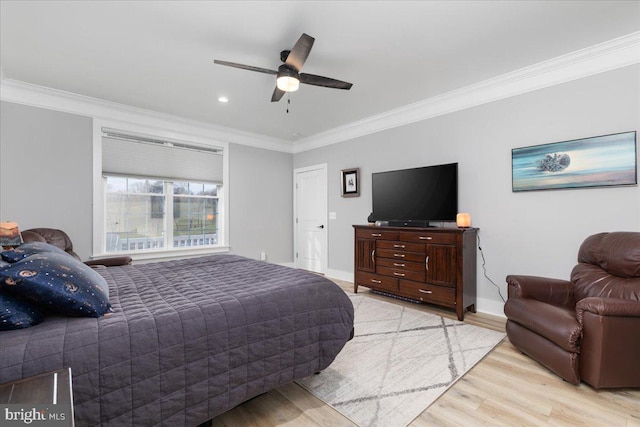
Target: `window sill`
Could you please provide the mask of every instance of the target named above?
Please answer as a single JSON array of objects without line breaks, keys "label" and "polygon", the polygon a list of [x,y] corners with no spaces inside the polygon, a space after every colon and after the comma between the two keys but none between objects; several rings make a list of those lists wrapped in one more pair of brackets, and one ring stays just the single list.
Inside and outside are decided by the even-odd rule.
[{"label": "window sill", "polygon": [[229,252],[230,248],[227,246],[214,246],[216,247],[177,248],[162,250],[153,250],[133,252],[111,252],[92,256],[91,260],[97,260],[117,256],[130,256],[135,261],[145,262],[146,261],[156,261],[177,259],[216,254]]}]

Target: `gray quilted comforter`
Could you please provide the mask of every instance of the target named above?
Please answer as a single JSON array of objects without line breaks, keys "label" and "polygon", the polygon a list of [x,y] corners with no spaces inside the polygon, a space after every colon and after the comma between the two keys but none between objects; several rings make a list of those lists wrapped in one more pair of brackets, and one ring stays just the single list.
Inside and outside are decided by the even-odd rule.
[{"label": "gray quilted comforter", "polygon": [[86,318],[48,317],[43,323],[27,329],[0,332],[0,384],[69,366],[72,370],[76,426],[108,425],[113,426],[195,426],[259,394],[326,368],[350,338],[353,326],[353,306],[344,292],[331,281],[311,273],[230,255],[215,255],[201,258],[98,269],[109,283],[111,303],[116,313],[99,319]]}]

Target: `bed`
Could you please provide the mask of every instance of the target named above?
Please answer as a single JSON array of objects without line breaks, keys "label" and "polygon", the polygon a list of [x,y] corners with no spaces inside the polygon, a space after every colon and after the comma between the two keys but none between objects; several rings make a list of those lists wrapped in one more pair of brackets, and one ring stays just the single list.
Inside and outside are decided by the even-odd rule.
[{"label": "bed", "polygon": [[115,313],[97,318],[50,316],[38,325],[24,329],[0,332],[0,384],[67,367],[72,369],[75,418],[78,426],[140,426],[144,425],[197,426],[253,397],[300,378],[304,378],[327,368],[353,334],[353,306],[344,291],[324,277],[307,272],[232,255],[212,255],[198,258],[96,269],[109,285],[109,300]]}]

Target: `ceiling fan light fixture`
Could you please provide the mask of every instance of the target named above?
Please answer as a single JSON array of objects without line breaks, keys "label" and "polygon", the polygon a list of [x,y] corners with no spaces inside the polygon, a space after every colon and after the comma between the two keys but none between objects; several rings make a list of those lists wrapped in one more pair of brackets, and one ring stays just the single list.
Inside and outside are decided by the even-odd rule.
[{"label": "ceiling fan light fixture", "polygon": [[277,78],[277,88],[285,92],[293,92],[299,90],[299,80],[293,77],[285,76]]},{"label": "ceiling fan light fixture", "polygon": [[297,72],[293,69],[282,64],[279,68],[276,81],[277,87],[281,90],[285,92],[293,92],[298,90],[300,85],[299,76]]},{"label": "ceiling fan light fixture", "polygon": [[280,54],[280,60],[284,63],[276,70],[214,59],[215,64],[247,70],[272,75],[276,75],[276,87],[273,91],[271,98],[271,102],[277,102],[281,100],[285,93],[297,91],[301,83],[308,85],[330,88],[348,90],[352,88],[352,83],[321,76],[309,74],[300,74],[304,64],[313,46],[315,39],[307,34],[303,33],[291,50],[283,50]]}]

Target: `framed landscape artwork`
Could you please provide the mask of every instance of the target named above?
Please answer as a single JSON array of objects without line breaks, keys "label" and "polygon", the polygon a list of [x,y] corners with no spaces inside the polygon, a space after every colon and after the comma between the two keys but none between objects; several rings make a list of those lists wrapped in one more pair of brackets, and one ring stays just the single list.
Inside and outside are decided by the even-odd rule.
[{"label": "framed landscape artwork", "polygon": [[636,131],[621,133],[512,149],[512,192],[609,186],[637,185],[637,162]]}]

